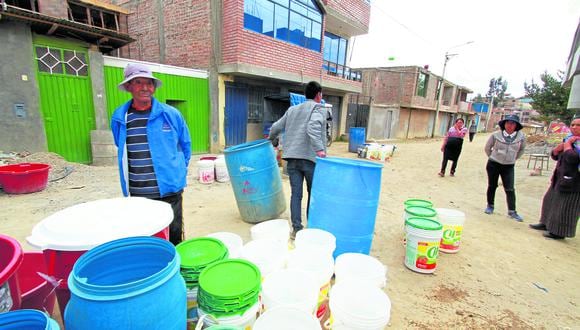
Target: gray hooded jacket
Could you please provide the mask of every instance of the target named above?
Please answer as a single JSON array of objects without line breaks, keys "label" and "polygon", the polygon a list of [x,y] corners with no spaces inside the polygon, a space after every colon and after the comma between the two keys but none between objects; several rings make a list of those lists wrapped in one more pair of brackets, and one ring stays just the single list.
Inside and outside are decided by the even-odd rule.
[{"label": "gray hooded jacket", "polygon": [[502,129],[493,133],[489,138],[485,146],[485,151],[490,160],[494,161],[503,165],[508,165],[515,164],[516,160],[520,158],[523,155],[526,143],[525,136],[521,131],[518,131],[512,142],[508,142],[504,136]]}]

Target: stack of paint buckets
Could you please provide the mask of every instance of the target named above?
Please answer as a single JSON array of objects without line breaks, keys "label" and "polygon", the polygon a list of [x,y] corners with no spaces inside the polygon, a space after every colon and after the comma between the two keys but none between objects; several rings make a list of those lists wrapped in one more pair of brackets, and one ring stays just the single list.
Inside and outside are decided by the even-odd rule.
[{"label": "stack of paint buckets", "polygon": [[438,208],[434,210],[432,202],[420,199],[409,199],[404,202],[405,208],[404,216],[405,226],[405,240],[406,251],[404,263],[407,268],[420,273],[432,273],[436,270],[439,251],[454,253],[458,252],[465,217],[464,213],[458,210]]},{"label": "stack of paint buckets", "polygon": [[197,323],[198,319],[198,292],[200,275],[205,268],[212,263],[226,259],[228,256],[228,249],[220,240],[209,237],[199,237],[184,241],[175,247],[180,256],[181,260],[181,274],[185,281],[187,290],[187,319],[188,329],[193,329]]},{"label": "stack of paint buckets", "polygon": [[216,181],[221,182],[225,182],[229,181],[229,176],[226,165],[224,155],[220,155],[216,156],[207,156],[201,157],[197,163],[198,173],[198,179],[200,183],[206,184],[210,184]]}]

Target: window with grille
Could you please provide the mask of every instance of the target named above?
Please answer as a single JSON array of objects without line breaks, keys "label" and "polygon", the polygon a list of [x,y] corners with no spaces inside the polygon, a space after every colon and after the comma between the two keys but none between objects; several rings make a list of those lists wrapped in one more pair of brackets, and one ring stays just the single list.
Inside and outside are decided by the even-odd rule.
[{"label": "window with grille", "polygon": [[68,50],[44,46],[36,46],[35,49],[36,60],[38,64],[38,71],[50,74],[62,74],[74,76],[88,76],[88,66],[86,57],[86,53],[74,50]]},{"label": "window with grille", "polygon": [[248,105],[248,123],[259,123],[263,121],[264,113],[264,98],[265,96],[278,93],[278,90],[274,89],[270,89],[256,86],[252,86],[249,90]]},{"label": "window with grille", "polygon": [[428,78],[427,74],[420,72],[418,76],[417,85],[417,93],[415,93],[419,96],[425,97],[427,93],[428,79]]}]

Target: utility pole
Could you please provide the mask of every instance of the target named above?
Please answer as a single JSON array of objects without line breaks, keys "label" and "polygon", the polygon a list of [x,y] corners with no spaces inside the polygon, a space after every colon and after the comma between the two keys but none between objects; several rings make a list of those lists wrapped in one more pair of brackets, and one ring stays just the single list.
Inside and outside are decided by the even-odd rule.
[{"label": "utility pole", "polygon": [[488,131],[489,123],[491,116],[492,111],[493,113],[493,102],[494,96],[492,93],[491,97],[487,113],[487,117],[486,122],[485,132],[487,132]]},{"label": "utility pole", "polygon": [[440,103],[442,96],[442,92],[441,94],[443,83],[444,85],[444,80],[447,62],[451,57],[456,55],[458,54],[449,54],[447,51],[445,54],[445,58],[443,70],[441,80],[438,86],[437,92],[436,111],[433,125],[430,138],[434,138],[434,133],[437,126]]}]

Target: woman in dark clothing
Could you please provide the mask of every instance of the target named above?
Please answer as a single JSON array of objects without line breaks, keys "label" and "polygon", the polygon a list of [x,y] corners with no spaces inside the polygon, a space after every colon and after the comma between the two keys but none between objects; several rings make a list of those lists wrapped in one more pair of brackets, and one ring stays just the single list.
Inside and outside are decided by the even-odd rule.
[{"label": "woman in dark clothing", "polygon": [[552,177],[550,186],[543,199],[540,222],[537,224],[531,224],[530,227],[537,230],[545,230],[543,236],[554,239],[562,239],[575,236],[577,223],[580,215],[580,116],[573,119],[570,127],[572,134],[554,148],[550,154],[553,159],[558,161]]},{"label": "woman in dark clothing", "polygon": [[450,159],[452,163],[450,172],[450,176],[454,176],[457,165],[458,159],[460,155],[462,149],[463,139],[468,131],[464,126],[464,121],[462,118],[458,118],[455,122],[454,126],[450,128],[443,142],[441,149],[443,153],[443,159],[440,172],[438,174],[439,176],[444,177],[447,164]]}]

